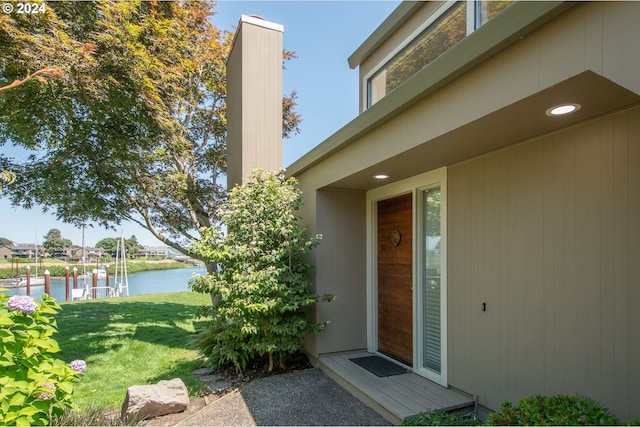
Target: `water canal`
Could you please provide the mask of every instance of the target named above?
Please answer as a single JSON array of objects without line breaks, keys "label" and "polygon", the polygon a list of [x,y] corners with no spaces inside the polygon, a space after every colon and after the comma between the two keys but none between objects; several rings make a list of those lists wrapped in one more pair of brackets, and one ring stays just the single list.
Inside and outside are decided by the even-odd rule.
[{"label": "water canal", "polygon": [[[188,284],[190,278],[195,274],[206,275],[206,268],[202,266],[196,267],[189,267],[165,270],[149,271],[136,273],[128,275],[128,285],[129,295],[153,294],[158,293],[180,292],[189,291]],[[51,279],[51,296],[58,301],[64,301],[66,296],[65,279]],[[44,285],[40,285],[31,287],[30,295],[39,301],[44,291]],[[4,293],[9,296],[18,295],[26,295],[26,288],[22,287],[20,288],[5,288]],[[105,286],[104,280],[100,280],[97,286]],[[78,286],[82,287],[82,281],[80,278]],[[87,281],[91,287],[91,281],[87,280]],[[73,287],[73,280],[69,286]]]}]

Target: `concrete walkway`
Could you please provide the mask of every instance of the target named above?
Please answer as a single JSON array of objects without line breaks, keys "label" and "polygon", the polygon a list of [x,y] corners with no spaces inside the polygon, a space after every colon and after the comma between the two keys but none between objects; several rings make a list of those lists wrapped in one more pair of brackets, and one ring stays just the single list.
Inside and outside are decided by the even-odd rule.
[{"label": "concrete walkway", "polygon": [[318,425],[391,425],[385,419],[352,395],[318,369],[307,369],[258,379],[254,380],[237,390],[211,403],[175,425],[180,426],[232,426],[281,425],[285,426]]}]

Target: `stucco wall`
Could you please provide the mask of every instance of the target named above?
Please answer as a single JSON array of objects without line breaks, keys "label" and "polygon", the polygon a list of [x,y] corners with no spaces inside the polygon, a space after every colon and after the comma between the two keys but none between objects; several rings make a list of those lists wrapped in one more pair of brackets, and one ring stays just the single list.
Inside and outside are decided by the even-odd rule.
[{"label": "stucco wall", "polygon": [[[452,386],[479,395],[482,403],[497,409],[503,399],[516,400],[532,394],[581,393],[596,399],[622,417],[640,416],[640,309],[640,126],[640,108],[635,108],[452,166],[448,169],[449,199],[449,381]],[[487,303],[487,312],[481,311],[482,303]]]}]

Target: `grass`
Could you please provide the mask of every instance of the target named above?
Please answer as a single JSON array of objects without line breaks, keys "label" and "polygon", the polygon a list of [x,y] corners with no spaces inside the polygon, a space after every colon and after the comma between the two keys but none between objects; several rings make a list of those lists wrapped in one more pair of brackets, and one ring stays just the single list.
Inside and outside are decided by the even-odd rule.
[{"label": "grass", "polygon": [[191,372],[202,365],[202,361],[191,346],[197,324],[195,313],[199,306],[211,302],[207,296],[190,292],[144,295],[101,300],[60,303],[63,309],[57,316],[58,332],[54,337],[62,348],[56,357],[67,362],[80,358],[87,362],[87,370],[82,380],[74,389],[74,398],[79,410],[98,406],[116,409],[121,407],[128,387],[133,385],[148,384],[177,377],[183,379],[192,397],[204,392],[204,386]]}]

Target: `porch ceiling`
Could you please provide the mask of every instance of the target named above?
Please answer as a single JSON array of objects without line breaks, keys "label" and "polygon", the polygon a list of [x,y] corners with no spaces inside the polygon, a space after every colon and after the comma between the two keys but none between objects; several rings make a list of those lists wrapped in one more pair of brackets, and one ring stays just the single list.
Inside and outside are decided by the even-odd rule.
[{"label": "porch ceiling", "polygon": [[[613,112],[640,103],[640,96],[591,71],[587,71],[521,100],[411,149],[356,172],[349,176],[334,182],[327,187],[344,189],[367,190],[407,178],[414,175],[469,159],[491,151],[581,123]],[[567,102],[581,104],[581,109],[574,113],[566,116],[549,117],[544,112],[550,107]],[[389,180],[377,180],[372,177],[381,173],[389,175]]]}]

